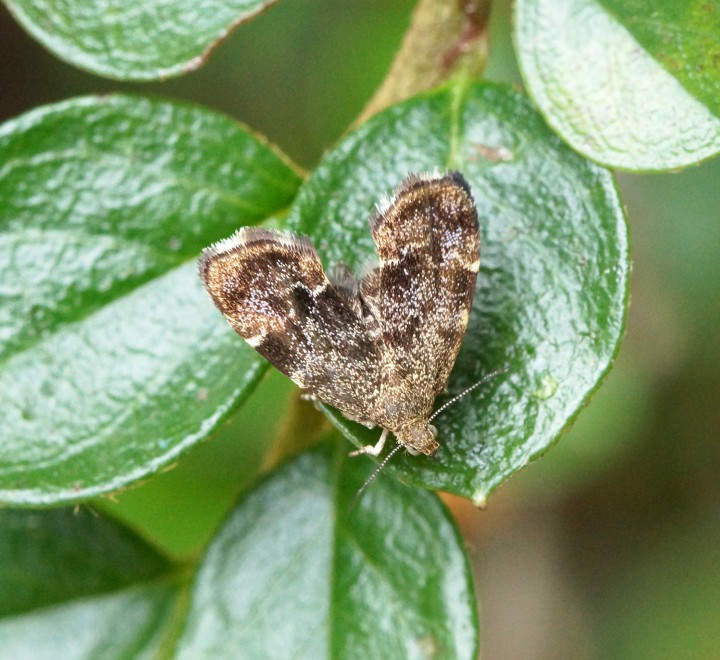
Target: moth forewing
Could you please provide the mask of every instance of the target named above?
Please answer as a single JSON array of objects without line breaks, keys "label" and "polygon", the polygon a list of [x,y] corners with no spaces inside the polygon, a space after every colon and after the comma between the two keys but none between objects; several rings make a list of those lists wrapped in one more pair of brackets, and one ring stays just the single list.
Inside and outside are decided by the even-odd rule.
[{"label": "moth forewing", "polygon": [[383,204],[369,222],[380,265],[357,283],[344,268],[342,281],[334,285],[328,278],[309,239],[250,226],[205,250],[199,261],[199,273],[213,301],[239,335],[312,396],[337,408],[348,418],[383,428],[378,444],[363,448],[362,452],[378,454],[389,432],[412,453],[433,454],[438,447],[435,428],[429,422],[435,397],[445,386],[462,342],[472,304],[479,264],[480,246],[477,215],[468,184],[458,172],[441,175],[410,175]]}]

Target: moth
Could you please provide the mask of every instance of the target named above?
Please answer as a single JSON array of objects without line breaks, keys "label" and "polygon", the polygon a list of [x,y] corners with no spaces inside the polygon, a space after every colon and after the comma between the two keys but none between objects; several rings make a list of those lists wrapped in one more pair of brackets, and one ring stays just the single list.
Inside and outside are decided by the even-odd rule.
[{"label": "moth", "polygon": [[354,278],[347,267],[340,266],[333,278],[327,278],[317,252],[307,238],[249,226],[206,249],[199,260],[199,275],[216,306],[239,335],[308,394],[340,410],[349,419],[383,430],[377,443],[352,452],[379,455],[390,432],[412,454],[432,455],[439,447],[436,428],[430,423],[434,399],[444,389],[464,337],[476,285],[480,256],[478,218],[469,185],[459,172],[442,175],[410,175],[377,209],[369,223],[380,264],[361,278]]}]

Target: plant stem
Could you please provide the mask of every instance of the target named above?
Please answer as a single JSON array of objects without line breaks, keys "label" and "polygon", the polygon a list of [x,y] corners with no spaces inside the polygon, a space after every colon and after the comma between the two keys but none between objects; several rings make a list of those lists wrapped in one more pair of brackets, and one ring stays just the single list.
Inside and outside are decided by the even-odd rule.
[{"label": "plant stem", "polygon": [[327,418],[317,409],[313,403],[302,399],[302,393],[300,389],[296,388],[290,399],[290,404],[287,410],[275,437],[272,448],[265,457],[262,471],[268,471],[283,460],[315,445],[321,436],[327,433],[331,426]]},{"label": "plant stem", "polygon": [[386,107],[428,89],[438,86],[461,70],[473,77],[479,76],[484,69],[487,57],[487,20],[491,0],[419,0],[411,19],[411,24],[385,79],[354,124],[359,124]]}]

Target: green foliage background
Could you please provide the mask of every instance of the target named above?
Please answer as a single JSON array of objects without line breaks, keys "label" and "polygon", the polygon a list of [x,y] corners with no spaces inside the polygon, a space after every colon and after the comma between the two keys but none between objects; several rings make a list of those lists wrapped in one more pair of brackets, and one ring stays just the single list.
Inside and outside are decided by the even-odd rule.
[{"label": "green foliage background", "polygon": [[[483,658],[612,657],[710,657],[720,645],[720,581],[717,570],[720,491],[720,344],[717,337],[720,326],[720,163],[717,159],[675,174],[619,175],[619,185],[628,212],[633,248],[633,271],[628,332],[613,371],[569,433],[544,458],[523,470],[491,497],[486,511],[477,511],[461,499],[448,499],[470,551],[482,605]],[[413,3],[408,1],[342,2],[285,0],[247,24],[216,51],[204,68],[186,77],[141,86],[105,81],[64,65],[27,37],[5,12],[0,15],[0,41],[6,56],[0,84],[0,118],[5,119],[39,105],[84,93],[123,90],[193,100],[236,117],[277,144],[300,165],[312,167],[352,121],[382,79],[403,34]],[[93,507],[129,524],[157,547],[179,561],[192,560],[216,530],[263,462],[264,448],[282,431],[279,413],[291,396],[292,385],[273,372],[213,440],[192,448],[173,469],[118,495],[113,501],[98,498]],[[489,79],[521,84],[510,39],[509,4],[496,1],[491,19],[490,60],[485,74]],[[161,557],[143,560],[159,577],[151,592],[155,616],[173,618],[167,583],[184,585],[185,575],[169,572]],[[107,617],[137,611],[129,600],[126,610],[108,610]],[[237,436],[249,439],[238,447]]]}]

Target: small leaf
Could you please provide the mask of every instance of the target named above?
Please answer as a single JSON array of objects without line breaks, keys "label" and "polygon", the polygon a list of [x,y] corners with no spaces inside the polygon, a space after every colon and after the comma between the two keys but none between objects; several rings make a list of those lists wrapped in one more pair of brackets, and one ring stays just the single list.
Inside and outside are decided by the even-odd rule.
[{"label": "small leaf", "polygon": [[695,0],[690,2],[631,0],[518,0],[516,4],[515,29],[518,58],[528,90],[548,122],[572,147],[588,157],[611,167],[636,171],[668,170],[699,162],[720,153],[720,118],[717,114],[720,95],[717,30],[712,27],[718,20],[718,4]]},{"label": "small leaf", "polygon": [[75,512],[66,509],[50,511],[0,511],[0,642],[4,656],[18,658],[93,658],[154,657],[166,643],[178,604],[179,585],[176,578],[168,580],[174,566],[126,529],[83,510]]},{"label": "small leaf", "polygon": [[61,59],[96,74],[118,79],[142,81],[165,78],[194,70],[202,65],[211,51],[233,29],[273,4],[277,0],[167,0],[150,3],[134,0],[113,3],[82,0],[58,3],[51,0],[5,0],[7,7],[30,34]]},{"label": "small leaf", "polygon": [[112,490],[161,468],[188,446],[207,436],[256,384],[265,363],[224,324],[201,287],[195,273],[195,259],[201,248],[246,224],[255,223],[289,204],[300,178],[279,156],[237,124],[212,112],[179,104],[120,96],[79,99],[34,111],[0,128],[0,336],[0,417],[3,421],[3,440],[0,450],[0,501],[15,503],[51,503],[77,500]]},{"label": "small leaf", "polygon": [[[613,361],[624,328],[628,278],[627,227],[611,173],[577,156],[552,134],[524,96],[505,87],[488,84],[458,85],[397,105],[370,120],[329,154],[300,191],[288,221],[299,232],[310,234],[322,257],[331,263],[342,261],[355,268],[377,259],[367,223],[373,205],[411,172],[458,169],[467,177],[473,191],[481,223],[481,266],[474,306],[464,344],[448,386],[448,399],[490,372],[507,367],[509,371],[477,389],[436,418],[441,448],[434,457],[402,455],[387,466],[412,483],[468,496],[480,505],[499,484],[554,443],[595,389]],[[332,421],[358,446],[376,441],[379,434],[331,413]]]},{"label": "small leaf", "polygon": [[477,658],[477,620],[468,564],[457,532],[446,510],[434,495],[411,489],[381,475],[352,511],[348,508],[355,492],[367,474],[368,463],[347,459],[343,442],[304,454],[280,469],[245,498],[221,530],[205,556],[192,593],[188,617],[178,645],[179,658],[234,657],[241,648],[245,657],[380,658],[410,657]]}]

